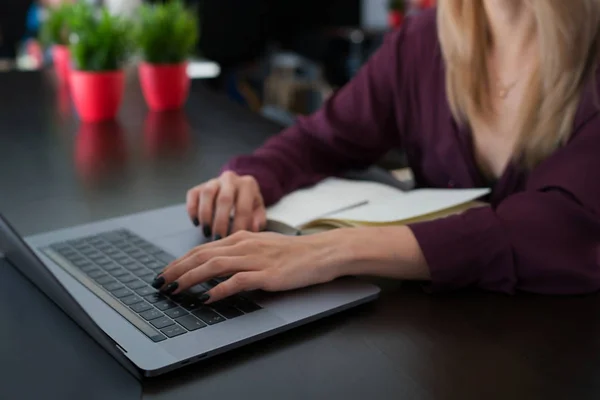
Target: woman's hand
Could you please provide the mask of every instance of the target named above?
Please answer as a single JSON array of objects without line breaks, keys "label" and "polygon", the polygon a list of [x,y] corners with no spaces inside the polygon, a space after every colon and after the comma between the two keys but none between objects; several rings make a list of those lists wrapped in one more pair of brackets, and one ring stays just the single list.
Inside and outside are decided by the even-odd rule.
[{"label": "woman's hand", "polygon": [[186,200],[188,214],[196,226],[201,225],[205,236],[219,239],[228,235],[230,224],[230,218],[233,214],[233,223],[230,232],[236,232],[244,230],[257,232],[263,229],[266,223],[266,213],[263,199],[257,182],[252,176],[240,176],[232,172],[227,171],[217,178],[193,188],[188,191]]},{"label": "woman's hand", "polygon": [[242,291],[254,290],[277,291],[289,290],[329,281],[340,276],[341,267],[350,259],[349,254],[341,249],[345,247],[337,241],[335,232],[301,237],[295,237],[272,233],[261,233],[239,232],[224,239],[194,248],[184,256],[167,267],[161,276],[165,280],[159,280],[165,292],[177,294],[195,285],[217,277],[232,276],[213,288],[208,294],[210,298],[207,303],[216,301]]},{"label": "woman's hand", "polygon": [[283,291],[327,282],[344,275],[356,275],[367,274],[410,279],[429,279],[429,272],[412,232],[406,227],[364,228],[341,229],[308,236],[286,236],[281,234],[240,232],[224,239],[194,248],[184,256],[170,264],[157,278],[152,285],[169,294],[177,294],[195,285],[217,277],[232,276],[213,288],[202,301],[214,302],[242,291],[261,289],[267,291]]}]

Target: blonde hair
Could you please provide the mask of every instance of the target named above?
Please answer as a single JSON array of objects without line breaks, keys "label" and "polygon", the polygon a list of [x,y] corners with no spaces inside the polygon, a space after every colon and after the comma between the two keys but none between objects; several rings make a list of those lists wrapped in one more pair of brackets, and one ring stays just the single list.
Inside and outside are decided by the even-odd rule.
[{"label": "blonde hair", "polygon": [[[600,38],[600,0],[529,0],[529,5],[534,13],[539,53],[536,67],[529,82],[517,122],[519,134],[513,155],[515,161],[522,161],[529,169],[546,158],[569,139],[583,88],[597,67]],[[482,0],[439,0],[437,20],[439,38],[446,65],[446,87],[447,97],[454,117],[463,124],[481,121],[493,112],[490,91],[486,59],[489,48],[489,35],[488,24]]]}]

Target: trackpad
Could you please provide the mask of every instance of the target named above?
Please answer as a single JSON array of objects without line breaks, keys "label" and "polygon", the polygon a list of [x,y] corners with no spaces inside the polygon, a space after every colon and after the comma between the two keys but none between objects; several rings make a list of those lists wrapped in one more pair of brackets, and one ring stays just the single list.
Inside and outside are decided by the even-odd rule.
[{"label": "trackpad", "polygon": [[208,241],[204,236],[200,228],[189,228],[176,233],[166,236],[153,239],[154,242],[159,246],[176,257],[181,257],[194,247],[207,243]]}]

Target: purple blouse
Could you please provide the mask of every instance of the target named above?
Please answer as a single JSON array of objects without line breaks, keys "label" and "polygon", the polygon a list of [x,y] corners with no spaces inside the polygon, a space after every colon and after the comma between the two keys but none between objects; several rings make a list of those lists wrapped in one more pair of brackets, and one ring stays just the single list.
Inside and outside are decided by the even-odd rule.
[{"label": "purple blouse", "polygon": [[[258,181],[267,205],[273,204],[286,194],[347,170],[370,166],[392,148],[399,147],[406,152],[418,186],[468,188],[489,186],[475,163],[470,130],[458,125],[453,118],[445,94],[444,64],[437,36],[435,10],[406,20],[401,30],[389,34],[382,46],[349,84],[339,90],[314,115],[299,118],[297,124],[269,140],[253,154],[236,157],[225,168],[241,174],[253,175]],[[410,225],[431,271],[433,290],[450,290],[471,286],[508,293],[518,290],[551,294],[571,294],[593,292],[600,288],[600,120],[594,91],[600,92],[591,82],[584,92],[574,123],[572,136],[569,142],[532,170],[526,171],[516,165],[509,165],[494,187],[489,199],[491,206],[470,210],[460,215]]]}]

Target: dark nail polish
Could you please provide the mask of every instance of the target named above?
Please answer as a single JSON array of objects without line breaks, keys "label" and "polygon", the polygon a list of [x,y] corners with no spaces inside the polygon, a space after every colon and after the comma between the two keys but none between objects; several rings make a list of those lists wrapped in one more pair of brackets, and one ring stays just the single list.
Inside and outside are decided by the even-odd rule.
[{"label": "dark nail polish", "polygon": [[213,239],[214,241],[218,241],[222,239],[222,236],[220,234],[216,234]]},{"label": "dark nail polish", "polygon": [[204,294],[197,298],[200,303],[204,303],[210,299],[210,295],[208,293],[204,293]]},{"label": "dark nail polish", "polygon": [[211,229],[212,228],[208,225],[204,225],[203,227],[203,231],[204,235],[206,238],[210,238],[212,234]]},{"label": "dark nail polish", "polygon": [[192,222],[193,222],[194,226],[198,227],[200,223],[198,219],[199,218],[194,218]]},{"label": "dark nail polish", "polygon": [[162,292],[168,295],[173,293],[179,286],[177,281],[175,281],[166,286]]},{"label": "dark nail polish", "polygon": [[151,284],[151,286],[157,289],[160,289],[165,283],[166,282],[164,277],[159,275],[160,276],[157,276]]}]

